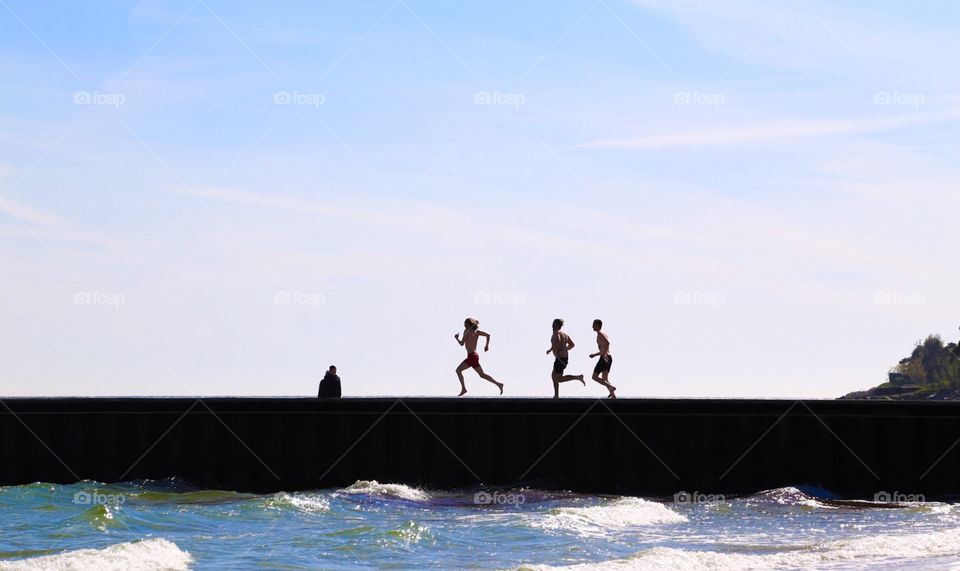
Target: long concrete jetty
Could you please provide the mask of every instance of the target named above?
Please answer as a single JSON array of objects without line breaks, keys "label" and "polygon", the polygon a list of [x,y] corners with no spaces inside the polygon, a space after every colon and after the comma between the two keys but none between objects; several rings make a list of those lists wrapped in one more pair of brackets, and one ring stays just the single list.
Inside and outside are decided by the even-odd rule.
[{"label": "long concrete jetty", "polygon": [[620,400],[491,398],[364,398],[333,400],[306,398],[203,398],[3,398],[0,403],[0,486],[36,482],[69,483],[84,480],[111,482],[177,477],[200,487],[265,492],[328,488],[368,480],[442,488],[504,488],[520,486],[665,498],[682,493],[738,495],[793,485],[815,486],[847,498],[923,496],[927,500],[960,497],[960,402],[627,399]]}]

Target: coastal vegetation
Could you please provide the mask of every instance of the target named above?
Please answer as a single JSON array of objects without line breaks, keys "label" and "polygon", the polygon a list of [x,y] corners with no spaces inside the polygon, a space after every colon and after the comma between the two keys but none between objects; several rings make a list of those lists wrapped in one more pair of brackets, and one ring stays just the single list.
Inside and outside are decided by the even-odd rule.
[{"label": "coastal vegetation", "polygon": [[910,400],[951,400],[960,399],[960,344],[951,342],[945,344],[940,335],[930,335],[924,340],[917,342],[912,352],[889,370],[887,382],[872,389],[848,394],[841,398],[888,398]]}]

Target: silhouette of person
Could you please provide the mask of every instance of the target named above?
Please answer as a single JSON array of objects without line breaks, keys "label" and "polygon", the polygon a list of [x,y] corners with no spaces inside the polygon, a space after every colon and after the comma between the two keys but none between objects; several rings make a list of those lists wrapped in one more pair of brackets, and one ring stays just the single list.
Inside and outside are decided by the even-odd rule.
[{"label": "silhouette of person", "polygon": [[597,335],[598,352],[590,354],[590,358],[599,357],[592,376],[593,380],[607,388],[609,392],[608,398],[613,399],[617,398],[615,393],[616,387],[609,383],[608,376],[612,366],[613,359],[609,351],[610,343],[609,338],[605,333],[601,331],[603,323],[601,319],[595,319],[592,326]]},{"label": "silhouette of person", "polygon": [[553,320],[552,326],[553,332],[550,342],[551,346],[546,352],[549,356],[552,352],[555,357],[552,373],[551,375],[554,387],[554,398],[559,398],[559,387],[560,383],[577,380],[586,386],[583,375],[562,375],[568,364],[568,353],[575,345],[571,338],[565,333],[561,331],[564,321],[558,318]]},{"label": "silhouette of person", "polygon": [[318,398],[341,398],[341,382],[340,378],[337,374],[337,367],[332,364],[319,385]]},{"label": "silhouette of person", "polygon": [[480,377],[496,385],[499,389],[502,396],[504,385],[498,382],[491,376],[485,373],[479,362],[479,355],[477,351],[478,338],[485,338],[484,352],[489,351],[490,335],[486,332],[479,330],[479,321],[473,318],[467,318],[464,322],[464,331],[462,340],[459,333],[455,334],[455,338],[460,346],[465,346],[467,353],[466,359],[455,369],[462,389],[458,396],[462,396],[467,393],[462,372],[469,368],[473,368]]}]

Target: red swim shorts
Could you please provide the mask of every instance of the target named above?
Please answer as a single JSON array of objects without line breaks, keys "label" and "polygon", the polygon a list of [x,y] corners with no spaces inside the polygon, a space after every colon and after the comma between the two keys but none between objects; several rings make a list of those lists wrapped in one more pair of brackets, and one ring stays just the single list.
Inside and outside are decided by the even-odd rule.
[{"label": "red swim shorts", "polygon": [[466,362],[470,367],[476,367],[480,366],[480,360],[478,352],[472,352],[467,355]]}]

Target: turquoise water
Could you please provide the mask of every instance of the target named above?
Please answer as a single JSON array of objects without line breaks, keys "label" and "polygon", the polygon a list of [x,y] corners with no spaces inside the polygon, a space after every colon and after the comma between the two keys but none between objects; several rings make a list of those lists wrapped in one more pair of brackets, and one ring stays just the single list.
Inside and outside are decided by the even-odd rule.
[{"label": "turquoise water", "polygon": [[867,569],[883,568],[960,569],[960,506],[935,503],[881,504],[820,500],[789,487],[744,498],[692,497],[664,501],[627,497],[605,497],[523,489],[487,491],[487,496],[476,497],[480,490],[436,491],[364,481],[343,489],[264,495],[193,489],[178,481],[108,485],[86,482],[70,485],[37,484],[0,488],[0,569],[204,569],[208,568],[321,569],[419,568],[542,569],[572,566],[577,569]]}]

